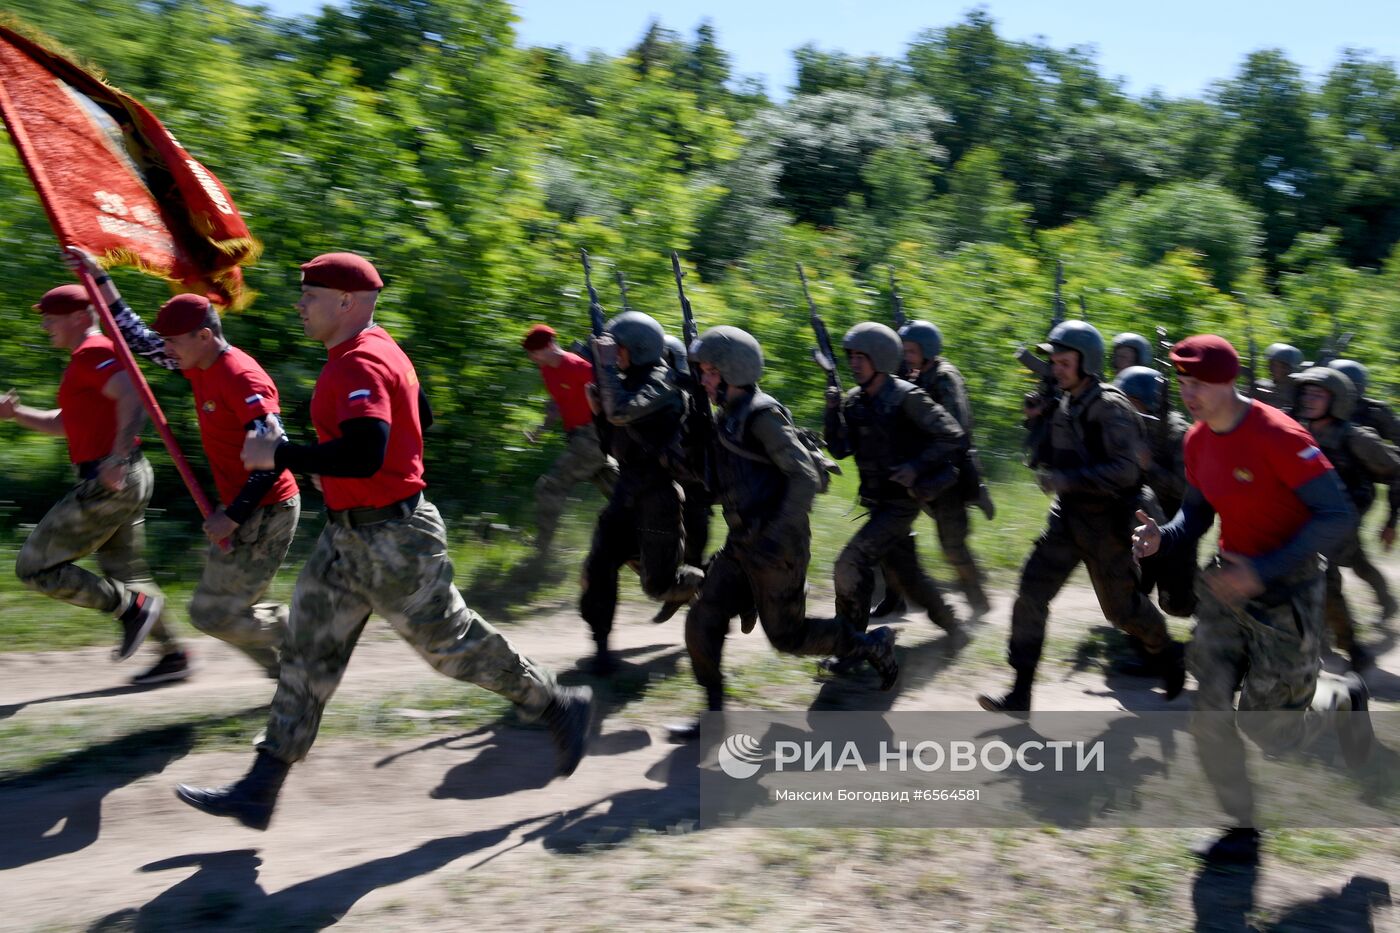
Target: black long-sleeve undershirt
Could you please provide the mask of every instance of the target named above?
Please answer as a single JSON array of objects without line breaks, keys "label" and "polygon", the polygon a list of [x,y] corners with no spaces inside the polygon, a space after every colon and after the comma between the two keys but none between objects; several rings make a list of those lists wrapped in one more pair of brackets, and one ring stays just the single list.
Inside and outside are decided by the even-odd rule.
[{"label": "black long-sleeve undershirt", "polygon": [[374,418],[354,418],[340,423],[341,437],[313,445],[283,444],[275,452],[275,464],[280,469],[289,469],[299,473],[358,478],[367,478],[379,471],[383,464],[387,450],[390,428],[389,422]]}]

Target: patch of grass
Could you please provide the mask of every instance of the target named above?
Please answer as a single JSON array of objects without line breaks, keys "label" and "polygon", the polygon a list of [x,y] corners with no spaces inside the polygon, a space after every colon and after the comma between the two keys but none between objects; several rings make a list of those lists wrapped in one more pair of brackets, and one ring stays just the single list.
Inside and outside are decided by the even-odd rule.
[{"label": "patch of grass", "polygon": [[1353,857],[1367,847],[1364,842],[1364,834],[1316,830],[1281,830],[1265,834],[1264,839],[1265,849],[1281,860],[1302,867],[1329,867]]}]

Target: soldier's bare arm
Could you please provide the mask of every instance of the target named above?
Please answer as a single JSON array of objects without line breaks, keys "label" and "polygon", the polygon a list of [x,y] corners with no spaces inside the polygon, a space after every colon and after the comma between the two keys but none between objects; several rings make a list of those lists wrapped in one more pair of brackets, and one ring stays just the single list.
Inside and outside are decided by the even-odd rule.
[{"label": "soldier's bare arm", "polygon": [[44,410],[22,405],[15,389],[10,389],[0,400],[0,420],[11,420],[29,430],[62,437],[64,433],[61,409]]},{"label": "soldier's bare arm", "polygon": [[117,427],[112,449],[99,470],[99,480],[110,489],[119,490],[124,486],[126,465],[146,419],[146,414],[136,390],[128,374],[124,370],[110,377],[102,389],[103,395],[116,403]]}]

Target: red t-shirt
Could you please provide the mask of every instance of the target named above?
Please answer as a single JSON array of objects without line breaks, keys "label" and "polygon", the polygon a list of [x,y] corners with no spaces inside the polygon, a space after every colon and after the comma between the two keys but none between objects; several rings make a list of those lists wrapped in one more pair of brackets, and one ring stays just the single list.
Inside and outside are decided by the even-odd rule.
[{"label": "red t-shirt", "polygon": [[311,405],[312,419],[321,443],[341,437],[340,423],[357,418],[375,418],[389,423],[390,433],[384,461],[379,471],[367,478],[322,476],[322,489],[327,507],[337,511],[355,508],[379,508],[406,498],[427,487],[423,479],[423,443],[418,404],[419,381],[411,361],[384,329],[373,326],[329,350],[327,362],[318,378]]},{"label": "red t-shirt", "polygon": [[71,462],[77,464],[104,458],[112,452],[116,432],[116,402],[103,395],[103,389],[111,378],[122,371],[109,338],[99,334],[91,334],[73,351],[60,383],[58,399]]},{"label": "red t-shirt", "polygon": [[[280,412],[278,392],[270,377],[252,357],[235,347],[228,347],[207,370],[191,369],[182,370],[193,390],[203,446],[223,505],[232,503],[247,481],[249,473],[242,464],[241,451],[249,422],[264,415]],[[258,505],[267,505],[282,502],[297,494],[298,487],[291,473],[284,470]]]},{"label": "red t-shirt", "polygon": [[1306,429],[1278,409],[1255,400],[1241,423],[1229,433],[1217,434],[1201,421],[1191,426],[1184,439],[1187,481],[1200,491],[1221,519],[1220,549],[1255,557],[1275,551],[1297,535],[1311,515],[1294,491],[1333,468]]},{"label": "red t-shirt", "polygon": [[559,409],[565,432],[592,422],[592,413],[587,400],[586,386],[593,381],[593,365],[574,353],[564,352],[562,361],[558,367],[541,366],[540,371],[546,388]]}]

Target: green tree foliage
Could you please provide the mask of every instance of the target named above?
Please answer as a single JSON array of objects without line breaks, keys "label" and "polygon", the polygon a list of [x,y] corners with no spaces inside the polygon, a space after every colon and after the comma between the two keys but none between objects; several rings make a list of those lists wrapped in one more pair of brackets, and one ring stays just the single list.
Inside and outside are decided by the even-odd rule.
[{"label": "green tree foliage", "polygon": [[[803,261],[831,331],[890,316],[886,268],[896,272],[909,314],[936,320],[977,401],[980,440],[994,469],[1010,469],[1020,442],[1020,395],[1031,383],[1010,359],[1016,345],[1041,339],[1049,322],[1054,261],[1067,264],[1066,298],[1102,330],[1212,330],[1244,344],[1244,321],[1235,293],[1247,294],[1260,343],[1284,338],[1316,354],[1335,331],[1356,333],[1351,353],[1369,364],[1380,390],[1400,382],[1389,348],[1400,344],[1400,85],[1393,62],[1350,51],[1315,87],[1278,51],[1254,53],[1204,99],[1134,98],[1098,71],[1093,50],[1005,40],[984,9],[921,34],[899,58],[862,57],[809,46],[796,50],[797,84],[782,102],[733,71],[720,34],[706,21],[687,36],[651,21],[624,56],[519,46],[506,0],[353,0],[291,20],[226,0],[11,0],[8,6],[147,103],[229,186],[266,251],[248,277],[259,301],[227,322],[231,339],[260,358],[280,382],[292,428],[306,433],[308,396],[325,354],[303,339],[292,315],[299,263],[322,251],[352,249],[371,257],[387,275],[379,318],[408,346],[440,418],[428,438],[429,477],[438,498],[483,511],[517,511],[553,449],[518,449],[519,428],[537,421],[544,390],[517,343],[531,321],[548,320],[570,340],[588,332],[577,249],[626,271],[632,303],[677,330],[680,318],[666,254],[676,248],[695,272],[686,284],[702,326],[734,322],[760,336],[770,363],[765,383],[809,425],[821,418],[823,379],[808,357],[812,339],[793,263]],[[41,292],[67,277],[40,207],[10,148],[0,147],[0,327],[6,379],[36,403],[51,402],[62,364],[27,309]],[[0,471],[57,487],[67,478],[57,444],[1,425]],[[152,382],[189,447],[196,431],[184,381],[153,371]],[[123,271],[120,285],[148,316],[166,294],[162,284]],[[608,311],[620,308],[611,275],[597,277]]]}]

